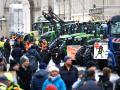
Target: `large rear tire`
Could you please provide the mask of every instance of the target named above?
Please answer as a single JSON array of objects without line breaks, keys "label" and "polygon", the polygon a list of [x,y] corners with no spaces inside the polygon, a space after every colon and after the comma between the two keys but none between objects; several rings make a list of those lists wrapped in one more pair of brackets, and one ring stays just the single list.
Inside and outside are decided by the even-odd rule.
[{"label": "large rear tire", "polygon": [[83,60],[83,55],[86,49],[87,48],[83,46],[83,47],[80,48],[77,52],[75,56],[76,61],[78,65],[83,66],[85,65],[85,62]]},{"label": "large rear tire", "polygon": [[103,59],[97,59],[97,65],[100,70],[103,70],[104,67],[108,66],[108,64],[107,60]]}]

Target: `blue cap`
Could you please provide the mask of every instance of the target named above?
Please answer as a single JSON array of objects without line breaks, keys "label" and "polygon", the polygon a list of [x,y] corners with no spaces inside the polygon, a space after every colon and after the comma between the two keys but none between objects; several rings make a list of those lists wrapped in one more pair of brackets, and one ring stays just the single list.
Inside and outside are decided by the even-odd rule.
[{"label": "blue cap", "polygon": [[0,82],[2,82],[8,80],[7,77],[3,76],[0,77]]},{"label": "blue cap", "polygon": [[71,59],[71,57],[67,56],[64,57],[64,62],[65,62],[69,59]]}]

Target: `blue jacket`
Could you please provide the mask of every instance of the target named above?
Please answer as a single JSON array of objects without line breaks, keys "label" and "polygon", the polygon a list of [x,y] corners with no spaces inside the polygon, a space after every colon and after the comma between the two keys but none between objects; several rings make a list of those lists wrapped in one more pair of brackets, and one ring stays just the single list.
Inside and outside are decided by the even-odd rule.
[{"label": "blue jacket", "polygon": [[66,87],[64,82],[61,78],[59,74],[58,76],[54,77],[50,77],[52,76],[48,77],[48,80],[47,78],[43,84],[42,89],[42,90],[46,90],[46,87],[51,84],[55,85],[57,88],[57,90],[66,90]]}]

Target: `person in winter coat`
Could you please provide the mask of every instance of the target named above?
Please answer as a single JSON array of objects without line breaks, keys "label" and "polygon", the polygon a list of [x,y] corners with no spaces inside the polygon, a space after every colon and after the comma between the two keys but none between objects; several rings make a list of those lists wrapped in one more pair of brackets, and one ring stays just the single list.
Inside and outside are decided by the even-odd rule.
[{"label": "person in winter coat", "polygon": [[0,50],[3,48],[4,44],[4,38],[2,38],[4,37],[0,38]]},{"label": "person in winter coat", "polygon": [[85,79],[85,72],[86,71],[83,70],[79,71],[79,76],[77,81],[73,83],[75,84],[72,85],[72,90],[79,90],[80,87],[83,86]]},{"label": "person in winter coat", "polygon": [[39,55],[39,54],[35,48],[34,44],[32,47],[31,45],[31,47],[25,55],[29,58],[30,65],[29,65],[31,69],[33,72],[34,74],[38,68],[38,62],[40,62],[41,58]]},{"label": "person in winter coat", "polygon": [[83,87],[84,82],[88,81],[87,80],[87,72],[88,70],[92,70],[95,71],[96,69],[96,64],[92,61],[91,61],[87,63],[86,70],[82,71],[84,70],[80,71],[79,72],[79,76],[77,81],[72,85],[72,89],[75,90],[79,90],[82,85]]},{"label": "person in winter coat", "polygon": [[18,62],[19,64],[20,62],[20,58],[22,55],[22,50],[19,46],[19,43],[16,43],[11,53],[12,56],[14,60]]},{"label": "person in winter coat", "polygon": [[44,67],[47,67],[43,65],[45,64],[40,64],[40,68],[39,66],[40,70],[36,72],[33,76],[31,83],[31,90],[42,90],[42,86],[44,81],[48,78],[48,73],[45,69]]},{"label": "person in winter coat", "polygon": [[93,70],[89,70],[86,72],[87,78],[88,79],[84,82],[83,86],[80,87],[79,90],[102,90],[102,89],[97,83],[95,79],[95,71]]},{"label": "person in winter coat", "polygon": [[40,44],[41,48],[40,46],[41,50],[42,51],[38,54],[41,56],[41,62],[39,63],[43,63],[47,65],[45,66],[47,66],[51,58],[50,51],[49,53],[47,41],[44,39],[43,39]]},{"label": "person in winter coat", "polygon": [[14,78],[12,74],[10,72],[5,72],[7,73],[4,73],[5,78],[6,77],[5,83],[7,86],[7,90],[22,90],[19,86],[19,85],[14,82]]},{"label": "person in winter coat", "polygon": [[29,58],[25,56],[22,56],[20,59],[20,67],[18,73],[17,71],[18,78],[18,82],[21,88],[25,90],[30,90],[30,84],[32,77],[32,72],[30,68],[29,67]]},{"label": "person in winter coat", "polygon": [[71,57],[67,56],[65,56],[64,60],[65,62],[64,67],[63,65],[60,69],[60,73],[61,77],[64,81],[66,85],[67,90],[72,90],[72,86],[74,82],[78,79],[78,72],[77,68],[72,65],[72,61]]},{"label": "person in winter coat", "polygon": [[111,73],[111,69],[107,67],[106,67],[104,68],[103,69],[103,75],[100,75],[99,82],[98,80],[98,85],[102,87],[103,90],[113,90],[113,85],[111,81],[109,80],[110,78]]},{"label": "person in winter coat", "polygon": [[[53,84],[51,85],[55,85],[57,89],[58,90],[67,90],[64,82],[61,78],[59,74],[59,69],[55,66],[51,66],[51,68],[50,66],[48,70],[50,75],[49,75],[48,79],[45,80],[42,87],[42,90],[46,90],[47,86]],[[49,89],[48,88],[48,90],[49,90]]]},{"label": "person in winter coat", "polygon": [[41,59],[40,63],[45,63],[46,65],[47,66],[51,58],[51,56],[48,50],[49,49],[44,49],[46,50],[41,50],[40,54],[41,58]]},{"label": "person in winter coat", "polygon": [[0,76],[0,90],[7,90],[7,86],[5,82],[6,80],[7,82],[7,78],[4,76]]},{"label": "person in winter coat", "polygon": [[61,55],[62,55],[60,50],[59,47],[54,48],[51,52],[51,56],[53,61],[56,65],[56,66],[60,67],[61,59]]},{"label": "person in winter coat", "polygon": [[9,63],[9,58],[11,50],[10,41],[9,43],[10,40],[8,38],[4,44],[4,52],[7,63]]}]

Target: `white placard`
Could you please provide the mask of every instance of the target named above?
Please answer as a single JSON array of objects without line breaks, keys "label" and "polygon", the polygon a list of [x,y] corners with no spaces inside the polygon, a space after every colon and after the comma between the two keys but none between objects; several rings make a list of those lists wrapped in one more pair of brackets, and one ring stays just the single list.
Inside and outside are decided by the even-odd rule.
[{"label": "white placard", "polygon": [[108,57],[108,43],[100,42],[96,42],[94,45],[94,59],[107,59]]}]

